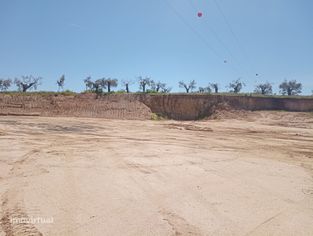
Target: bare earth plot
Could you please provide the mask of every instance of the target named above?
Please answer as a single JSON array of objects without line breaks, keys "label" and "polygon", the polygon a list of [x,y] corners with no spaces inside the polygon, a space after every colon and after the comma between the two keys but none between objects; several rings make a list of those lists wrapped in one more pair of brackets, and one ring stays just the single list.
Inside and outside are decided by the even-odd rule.
[{"label": "bare earth plot", "polygon": [[[161,121],[132,121],[72,118],[17,117],[0,117],[0,235],[181,235],[313,235],[313,114],[272,112],[257,112],[236,120],[231,119],[193,122]],[[11,220],[21,218],[53,218],[53,223],[16,223]]]}]

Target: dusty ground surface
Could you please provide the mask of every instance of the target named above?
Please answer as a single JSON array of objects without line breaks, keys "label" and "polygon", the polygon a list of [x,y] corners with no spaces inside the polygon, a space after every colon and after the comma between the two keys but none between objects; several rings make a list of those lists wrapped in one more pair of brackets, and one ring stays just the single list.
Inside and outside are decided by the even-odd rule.
[{"label": "dusty ground surface", "polygon": [[[127,121],[80,118],[11,117],[0,117],[0,235],[181,235],[313,235],[313,114],[274,112],[257,112],[231,119],[211,120],[194,122],[158,121]],[[29,218],[53,218],[53,223],[30,222],[22,224],[11,221],[22,217]]]}]

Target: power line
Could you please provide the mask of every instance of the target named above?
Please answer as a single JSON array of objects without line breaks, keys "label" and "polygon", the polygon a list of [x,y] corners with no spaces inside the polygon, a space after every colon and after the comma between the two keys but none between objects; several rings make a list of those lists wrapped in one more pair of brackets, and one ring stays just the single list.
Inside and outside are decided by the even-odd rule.
[{"label": "power line", "polygon": [[246,59],[250,64],[251,62],[251,61],[245,50],[240,42],[239,38],[235,32],[234,31],[225,14],[217,0],[213,0],[213,1],[215,5],[222,17],[229,30],[236,42],[237,46],[241,52],[242,54]]},{"label": "power line", "polygon": [[[175,14],[185,25],[186,26],[206,45],[218,58],[222,58],[224,63],[226,61],[224,56],[223,58],[220,53],[211,46],[205,37],[196,30],[177,10],[169,1],[170,0],[165,0],[165,1],[170,8]],[[238,70],[234,67],[231,69],[235,69],[235,70],[238,74]]]},{"label": "power line", "polygon": [[165,0],[170,7],[171,9],[182,22],[195,34],[199,37],[199,38],[217,57],[221,57],[221,56],[208,42],[194,27],[190,24],[189,23],[177,10],[168,0]]},{"label": "power line", "polygon": [[189,2],[192,8],[196,10],[197,11],[196,7],[193,1],[191,0],[189,0]]},{"label": "power line", "polygon": [[240,50],[245,51],[243,50],[245,49],[241,48],[241,44],[239,43],[239,39],[232,28],[230,24],[223,11],[221,7],[217,1],[218,0],[213,0],[213,1],[219,12],[222,16],[228,28],[232,35],[235,39],[238,45],[239,48],[240,46]]},{"label": "power line", "polygon": [[[205,23],[208,29],[215,38],[224,49],[227,53],[232,59],[231,61],[234,61],[240,68],[240,70],[242,70],[241,65],[236,58],[232,52],[226,44],[221,38],[216,31],[212,28],[210,26],[207,22],[208,21],[203,20]],[[189,2],[192,7],[196,12],[197,10],[197,9],[193,1],[194,0],[189,0]],[[224,61],[229,61],[224,58]]]}]

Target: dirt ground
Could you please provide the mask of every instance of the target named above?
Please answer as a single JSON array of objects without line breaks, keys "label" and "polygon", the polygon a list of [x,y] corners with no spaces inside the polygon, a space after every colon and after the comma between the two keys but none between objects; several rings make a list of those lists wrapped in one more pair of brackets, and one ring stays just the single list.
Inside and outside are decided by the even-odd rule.
[{"label": "dirt ground", "polygon": [[[0,117],[0,235],[175,235],[313,235],[313,115],[308,113],[266,112],[253,112],[233,119],[206,120],[194,122],[162,121],[135,121],[82,118],[15,117]],[[50,222],[19,222],[13,221],[21,218],[32,219],[50,219]]]}]

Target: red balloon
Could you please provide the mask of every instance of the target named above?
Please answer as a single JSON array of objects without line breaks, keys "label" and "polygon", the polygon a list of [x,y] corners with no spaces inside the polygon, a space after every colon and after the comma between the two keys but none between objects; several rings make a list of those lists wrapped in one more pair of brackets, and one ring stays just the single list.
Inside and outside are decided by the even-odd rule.
[{"label": "red balloon", "polygon": [[203,13],[201,12],[199,12],[197,13],[198,17],[202,17]]}]

